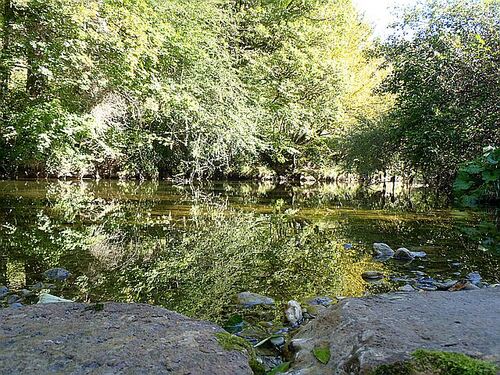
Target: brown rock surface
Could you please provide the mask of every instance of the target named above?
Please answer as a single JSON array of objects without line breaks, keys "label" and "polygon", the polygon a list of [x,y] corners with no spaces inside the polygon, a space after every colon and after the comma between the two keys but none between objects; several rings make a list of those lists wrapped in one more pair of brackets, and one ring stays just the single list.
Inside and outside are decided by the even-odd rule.
[{"label": "brown rock surface", "polygon": [[17,309],[0,309],[0,374],[172,374],[187,375],[218,374],[225,375],[252,374],[247,357],[241,352],[223,350],[216,338],[215,333],[224,331],[219,327],[207,322],[197,321],[161,308],[147,305],[131,304],[105,303],[102,311],[88,309],[89,305],[73,303],[52,304],[28,306]]},{"label": "brown rock surface", "polygon": [[[489,288],[472,291],[450,292],[430,292],[391,294],[362,298],[347,299],[323,311],[317,319],[304,326],[294,339],[293,344],[297,352],[294,365],[289,373],[299,375],[367,374],[376,366],[408,359],[412,352],[420,348],[461,353],[500,364],[500,288]],[[312,349],[329,347],[332,359],[325,365],[320,363],[312,354]]]}]

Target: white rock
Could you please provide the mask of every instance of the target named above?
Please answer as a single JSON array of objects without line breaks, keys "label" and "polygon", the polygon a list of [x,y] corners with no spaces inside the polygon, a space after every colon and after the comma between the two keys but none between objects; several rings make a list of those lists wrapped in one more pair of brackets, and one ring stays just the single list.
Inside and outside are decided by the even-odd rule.
[{"label": "white rock", "polygon": [[287,305],[288,307],[285,312],[286,319],[293,325],[302,320],[303,316],[302,311],[300,304],[296,301],[292,300],[293,301],[289,301]]},{"label": "white rock", "polygon": [[65,302],[74,302],[74,301],[61,298],[61,297],[54,296],[50,294],[44,293],[42,293],[39,298],[38,304],[60,303]]}]

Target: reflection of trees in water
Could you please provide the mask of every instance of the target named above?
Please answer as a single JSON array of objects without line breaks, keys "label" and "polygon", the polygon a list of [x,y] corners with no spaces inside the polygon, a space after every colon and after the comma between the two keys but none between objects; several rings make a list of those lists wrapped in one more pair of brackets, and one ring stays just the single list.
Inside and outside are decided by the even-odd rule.
[{"label": "reflection of trees in water", "polygon": [[[147,302],[163,305],[190,315],[214,319],[220,318],[232,303],[231,297],[234,293],[249,290],[273,296],[280,300],[303,298],[317,294],[346,295],[362,295],[367,287],[359,275],[368,268],[383,269],[389,265],[374,264],[365,249],[373,242],[382,240],[403,246],[402,239],[416,244],[425,240],[422,235],[437,241],[453,240],[455,224],[452,217],[406,214],[357,209],[343,210],[331,203],[366,198],[368,193],[345,187],[322,185],[317,188],[260,186],[247,183],[239,185],[224,183],[200,187],[192,186],[173,186],[151,183],[120,183],[104,181],[97,183],[56,182],[48,184],[45,195],[28,202],[12,196],[1,198],[3,211],[12,210],[6,217],[7,226],[0,228],[0,241],[10,264],[22,264],[28,282],[35,283],[44,270],[54,266],[67,267],[77,278],[59,290],[65,296],[87,301],[110,300]],[[250,210],[266,207],[265,215],[231,208],[246,206]],[[356,243],[354,251],[345,251],[342,245],[348,242]],[[6,265],[0,268],[0,277],[7,279]]]}]

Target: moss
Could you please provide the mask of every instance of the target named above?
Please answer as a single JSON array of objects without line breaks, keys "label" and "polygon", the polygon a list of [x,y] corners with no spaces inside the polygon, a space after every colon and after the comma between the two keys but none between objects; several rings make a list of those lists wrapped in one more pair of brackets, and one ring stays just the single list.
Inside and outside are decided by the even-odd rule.
[{"label": "moss", "polygon": [[246,353],[249,359],[249,364],[255,375],[261,375],[265,374],[265,370],[263,366],[258,362],[255,351],[253,347],[249,342],[242,338],[225,332],[221,332],[216,334],[217,339],[222,348],[225,350],[231,351],[234,350]]},{"label": "moss", "polygon": [[406,362],[400,362],[379,366],[371,372],[371,375],[464,375],[495,375],[499,369],[494,364],[472,358],[463,354],[447,352],[424,350],[417,350],[412,355],[413,359]]},{"label": "moss", "polygon": [[463,354],[457,353],[444,352],[424,350],[417,350],[412,354],[419,370],[424,371],[435,371],[436,374],[459,375],[493,375],[497,374],[498,369],[494,364],[472,358]]}]

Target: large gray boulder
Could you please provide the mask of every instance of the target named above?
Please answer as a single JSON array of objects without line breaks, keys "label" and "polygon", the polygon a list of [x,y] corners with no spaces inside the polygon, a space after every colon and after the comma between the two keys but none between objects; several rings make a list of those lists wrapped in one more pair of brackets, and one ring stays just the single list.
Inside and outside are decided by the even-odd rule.
[{"label": "large gray boulder", "polygon": [[[301,329],[292,342],[292,346],[296,351],[294,364],[289,374],[302,375],[327,375],[368,374],[377,366],[409,359],[411,353],[420,348],[444,351],[458,352],[500,364],[500,288],[489,288],[474,291],[401,293],[354,299],[347,299],[321,312],[319,316]],[[326,365],[321,363],[313,356],[313,350],[319,348],[328,348],[332,356]]]},{"label": "large gray boulder", "polygon": [[224,350],[215,335],[224,330],[211,323],[191,319],[164,309],[147,305],[109,303],[93,306],[75,303],[56,303],[54,304],[26,306],[19,309],[0,309],[0,374],[168,374],[243,374],[252,374],[246,355],[241,352]]}]

